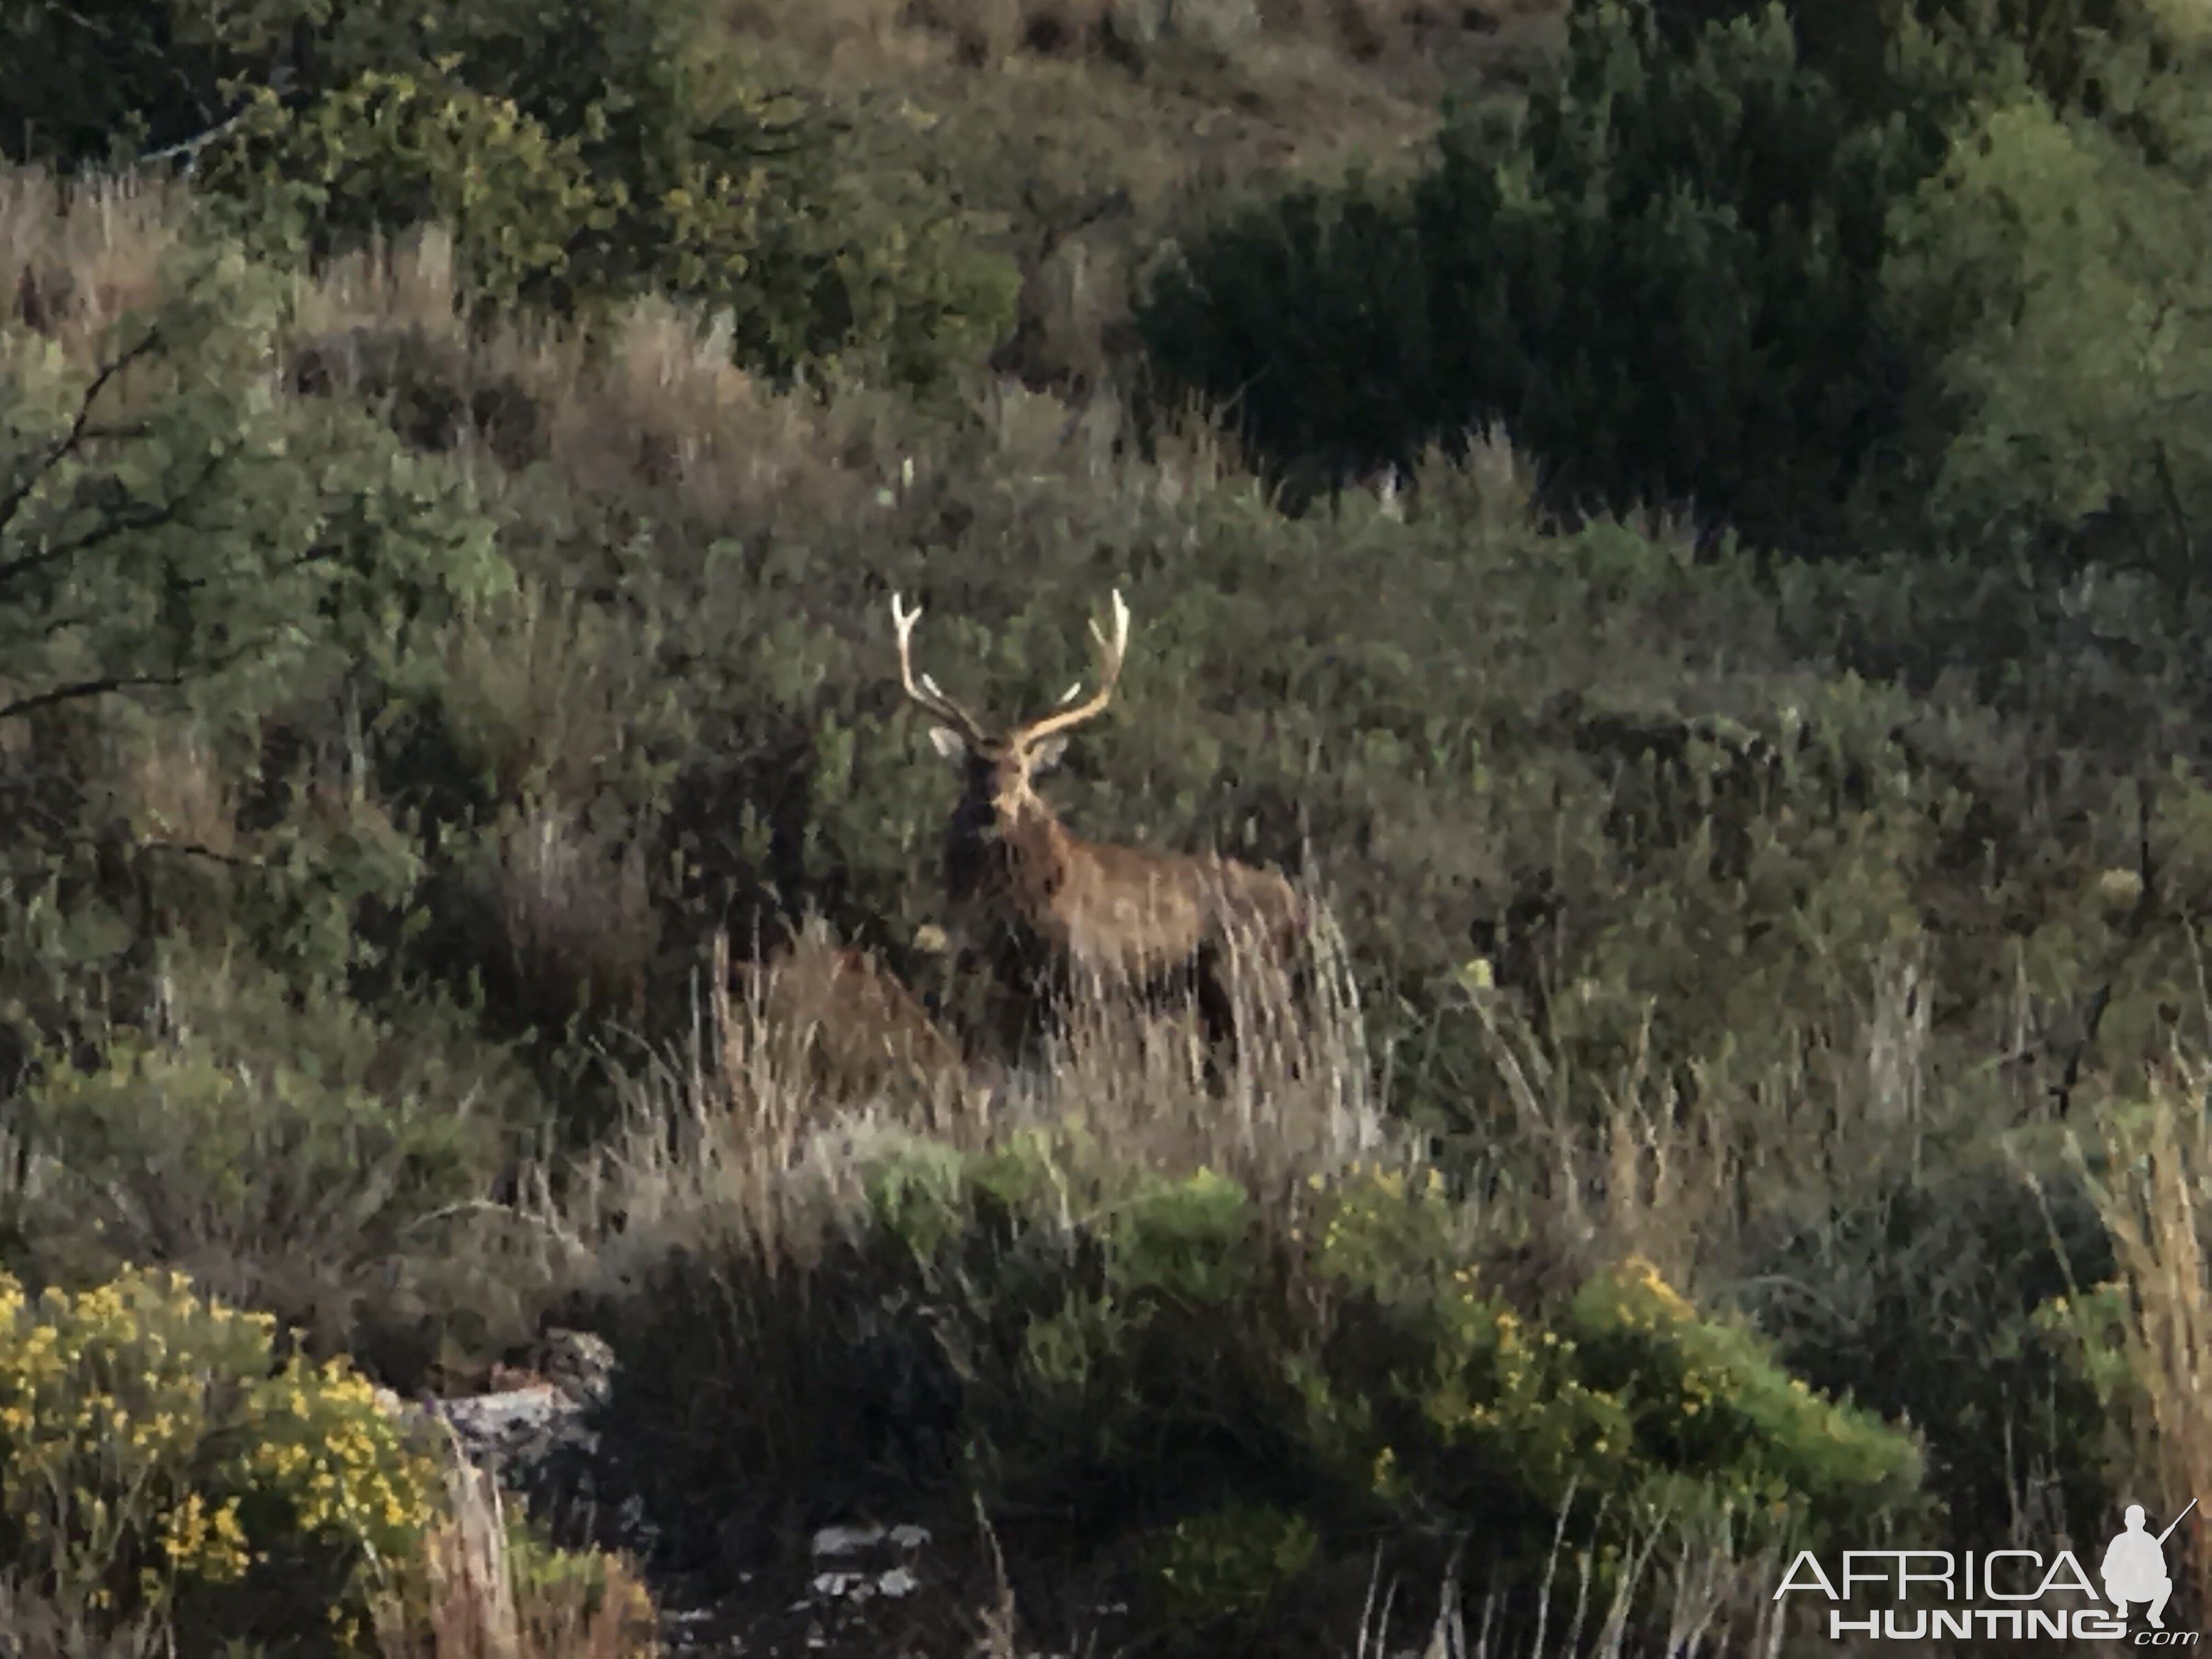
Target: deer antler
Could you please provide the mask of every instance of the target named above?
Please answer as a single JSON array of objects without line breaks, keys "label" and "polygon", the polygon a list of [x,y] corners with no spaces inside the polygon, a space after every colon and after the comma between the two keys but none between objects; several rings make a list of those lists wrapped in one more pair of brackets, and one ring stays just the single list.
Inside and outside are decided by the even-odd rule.
[{"label": "deer antler", "polygon": [[[1109,704],[1123,662],[1129,633],[1130,612],[1118,590],[1112,593],[1114,629],[1111,640],[1093,619],[1090,629],[1100,649],[1100,684],[1091,698],[1074,707],[1066,708],[1016,727],[1006,740],[1010,746],[1025,746],[1093,718]],[[1080,682],[1063,696],[1063,703],[1070,702],[1080,692]]]},{"label": "deer antler", "polygon": [[931,715],[960,730],[974,744],[984,744],[990,739],[979,721],[942,691],[932,677],[925,673],[917,679],[911,660],[911,636],[915,624],[923,611],[918,604],[910,611],[904,609],[900,593],[891,595],[891,611],[895,627],[903,690],[909,699]]}]

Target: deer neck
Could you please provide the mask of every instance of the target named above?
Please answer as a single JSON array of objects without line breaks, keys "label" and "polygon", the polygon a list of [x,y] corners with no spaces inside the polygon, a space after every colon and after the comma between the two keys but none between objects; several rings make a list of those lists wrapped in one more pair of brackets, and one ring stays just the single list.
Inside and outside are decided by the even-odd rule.
[{"label": "deer neck", "polygon": [[1073,839],[1048,807],[1034,799],[1017,804],[1005,817],[1000,830],[1012,898],[1024,920],[1041,933],[1050,933],[1056,899],[1067,884],[1073,862]]}]

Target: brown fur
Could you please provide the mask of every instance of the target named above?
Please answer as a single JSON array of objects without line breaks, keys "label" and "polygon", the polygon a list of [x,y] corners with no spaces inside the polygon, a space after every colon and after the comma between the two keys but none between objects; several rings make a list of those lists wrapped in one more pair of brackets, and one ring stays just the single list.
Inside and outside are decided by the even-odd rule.
[{"label": "brown fur", "polygon": [[830,1098],[851,1099],[878,1094],[897,1083],[966,1077],[963,1056],[908,987],[867,952],[835,945],[811,931],[777,949],[765,963],[740,963],[732,975],[744,1008],[759,1008],[763,1028],[796,1047],[814,1085]]},{"label": "brown fur", "polygon": [[1303,904],[1285,878],[1216,854],[1185,854],[1091,842],[1071,832],[1035,788],[1035,779],[1055,763],[1065,747],[1064,732],[1101,712],[1110,699],[1126,644],[1128,612],[1115,594],[1116,634],[1111,641],[1093,624],[1103,653],[1100,686],[1088,702],[991,733],[911,667],[909,632],[917,616],[892,601],[908,695],[939,722],[932,738],[939,753],[963,767],[964,787],[949,827],[945,851],[948,897],[979,905],[1035,943],[1049,960],[1109,986],[1133,990],[1195,972],[1202,1012],[1217,1036],[1228,1035],[1229,1000],[1222,976],[1224,951],[1257,946],[1286,964],[1307,923]]}]

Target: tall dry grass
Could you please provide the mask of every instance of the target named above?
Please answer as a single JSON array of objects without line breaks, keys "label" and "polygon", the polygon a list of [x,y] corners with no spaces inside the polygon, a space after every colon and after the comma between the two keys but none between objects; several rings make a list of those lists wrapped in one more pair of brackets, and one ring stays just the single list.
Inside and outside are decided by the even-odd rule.
[{"label": "tall dry grass", "polygon": [[95,353],[106,331],[126,313],[149,305],[160,289],[162,260],[182,229],[190,193],[180,185],[133,177],[92,173],[74,180],[59,180],[42,169],[0,167],[0,316],[12,316],[60,343],[75,357]]},{"label": "tall dry grass", "polygon": [[2124,1294],[2121,1334],[2128,1375],[2143,1408],[2136,1428],[2128,1488],[2157,1517],[2176,1516],[2193,1498],[2200,1509],[2167,1542],[2188,1565],[2168,1571],[2200,1614],[2212,1607],[2212,1547],[2207,1546],[2203,1506],[2212,1498],[2212,1117],[2206,1110],[2212,1065],[2193,1060],[2178,1065],[2154,1085],[2148,1102],[2112,1110],[2101,1131],[2102,1174],[2084,1174],[2115,1246]]},{"label": "tall dry grass", "polygon": [[506,1500],[492,1476],[471,1466],[455,1445],[448,1445],[446,1516],[428,1535],[422,1558],[401,1567],[406,1588],[388,1592],[374,1611],[376,1638],[383,1659],[655,1659],[663,1650],[652,1600],[629,1564],[618,1557],[550,1560],[520,1559]]},{"label": "tall dry grass", "polygon": [[[818,1059],[825,1036],[850,1053],[854,1033],[839,1022],[882,1020],[879,993],[866,987],[845,1007],[822,1000],[822,974],[805,955],[839,948],[817,930],[785,966],[815,996],[780,994],[773,972],[734,995],[726,966],[708,972],[688,1044],[623,1077],[627,1121],[607,1150],[579,1175],[568,1228],[605,1239],[601,1269],[624,1274],[661,1249],[720,1240],[803,1267],[860,1204],[861,1178],[872,1161],[900,1144],[925,1137],[973,1150],[999,1146],[1029,1131],[1072,1127],[1125,1164],[1170,1174],[1212,1170],[1288,1203],[1310,1176],[1334,1174],[1355,1159],[1408,1156],[1387,1120],[1382,1069],[1370,1048],[1343,937],[1323,905],[1310,898],[1317,919],[1302,959],[1291,969],[1242,945],[1231,945],[1227,977],[1241,1041],[1225,1060],[1203,1043],[1194,1006],[1159,1009],[1117,995],[1076,994],[1033,1061],[1018,1066],[952,1065],[940,1049],[916,1066],[909,1031],[862,1024],[859,1042],[882,1049],[887,1066],[845,1069],[875,1087],[825,1095]],[[603,1224],[619,1215],[618,1237]]]}]

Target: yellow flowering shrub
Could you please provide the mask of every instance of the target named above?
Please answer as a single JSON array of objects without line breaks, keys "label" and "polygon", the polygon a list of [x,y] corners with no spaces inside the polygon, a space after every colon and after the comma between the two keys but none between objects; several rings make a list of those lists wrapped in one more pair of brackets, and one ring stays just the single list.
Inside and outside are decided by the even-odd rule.
[{"label": "yellow flowering shrub", "polygon": [[28,1297],[17,1281],[0,1273],[0,1552],[36,1577],[51,1595],[99,1620],[162,1613],[196,1632],[248,1639],[320,1625],[341,1651],[363,1639],[368,1594],[392,1564],[414,1555],[437,1513],[439,1466],[378,1407],[369,1384],[341,1362],[276,1361],[272,1319],[201,1298],[181,1275],[131,1272],[91,1291]]},{"label": "yellow flowering shrub", "polygon": [[1820,1396],[1789,1375],[1750,1332],[1704,1315],[1639,1256],[1594,1276],[1540,1325],[1485,1284],[1454,1238],[1455,1207],[1440,1189],[1376,1167],[1315,1189],[1302,1235],[1308,1271],[1329,1296],[1328,1337],[1287,1366],[1314,1444],[1352,1484],[1389,1509],[1481,1512],[1498,1534],[1541,1542],[1571,1492],[1608,1494],[1613,1523],[1726,1514],[1735,1527],[1826,1529],[1915,1503],[1923,1462],[1916,1443],[1874,1415]]},{"label": "yellow flowering shrub", "polygon": [[1906,1514],[1919,1501],[1920,1451],[1911,1436],[1794,1380],[1751,1334],[1704,1313],[1639,1260],[1592,1277],[1558,1307],[1518,1308],[1479,1270],[1481,1220],[1427,1168],[1371,1163],[1261,1189],[1218,1170],[1131,1170],[1073,1135],[1036,1134],[987,1154],[895,1152],[870,1175],[873,1228],[785,1290],[762,1274],[739,1320],[724,1287],[655,1296],[655,1318],[625,1340],[624,1376],[646,1376],[668,1405],[717,1389],[696,1437],[637,1443],[673,1473],[647,1492],[657,1513],[704,1525],[771,1483],[861,1479],[869,1460],[971,1486],[988,1505],[1026,1514],[1081,1492],[1080,1547],[1121,1555],[1146,1589],[1131,1605],[1141,1626],[1260,1650],[1314,1584],[1364,1574],[1376,1541],[1465,1538],[1503,1578],[1541,1569],[1565,1511],[1599,1577],[1613,1574],[1658,1528],[1756,1547],[1784,1530],[1808,1538]]}]

